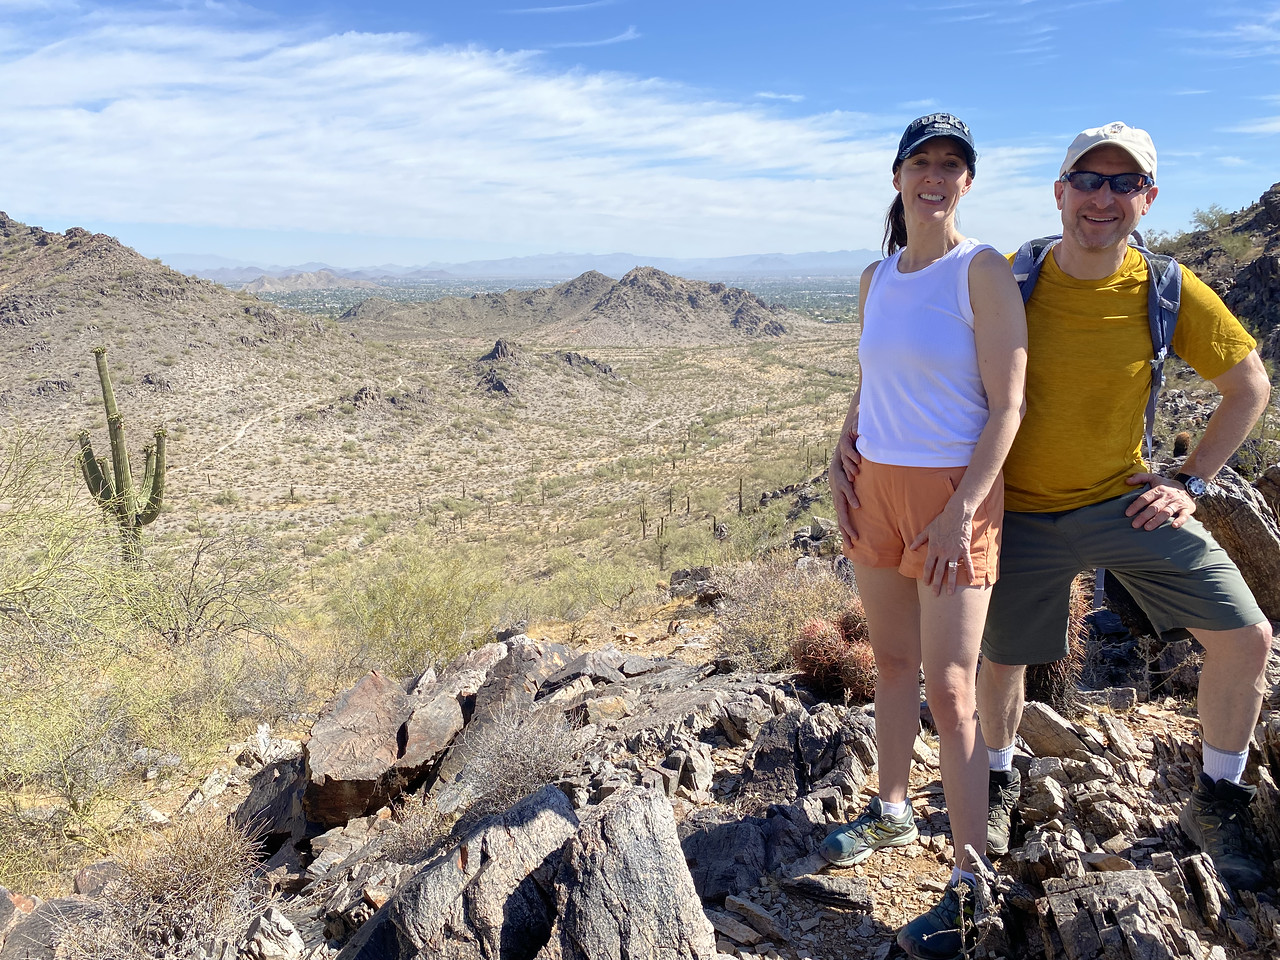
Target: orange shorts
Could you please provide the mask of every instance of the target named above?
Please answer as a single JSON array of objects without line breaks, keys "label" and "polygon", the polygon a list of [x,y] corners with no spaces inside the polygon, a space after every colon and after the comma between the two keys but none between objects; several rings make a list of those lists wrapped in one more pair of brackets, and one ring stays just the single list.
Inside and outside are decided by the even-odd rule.
[{"label": "orange shorts", "polygon": [[[858,538],[845,553],[853,563],[874,567],[896,567],[903,576],[919,579],[923,576],[928,544],[913,550],[908,549],[913,540],[944,508],[965,473],[966,467],[935,468],[886,465],[872,462],[863,457],[854,489],[860,505],[850,516]],[[970,551],[975,573],[974,583],[991,586],[997,579],[1004,506],[1003,478],[999,475],[986,499],[978,507],[973,518]],[[956,581],[962,584],[970,581],[962,564]]]}]

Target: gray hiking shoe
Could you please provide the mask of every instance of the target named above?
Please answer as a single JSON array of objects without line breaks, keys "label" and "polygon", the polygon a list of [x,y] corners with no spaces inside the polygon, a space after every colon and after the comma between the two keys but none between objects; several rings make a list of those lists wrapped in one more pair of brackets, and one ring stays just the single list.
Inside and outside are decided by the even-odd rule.
[{"label": "gray hiking shoe", "polygon": [[1220,876],[1237,890],[1256,890],[1264,884],[1265,868],[1248,808],[1258,790],[1253,785],[1242,785],[1223,780],[1213,781],[1202,773],[1190,799],[1180,812],[1179,823],[1183,831],[1197,846],[1211,857]]},{"label": "gray hiking shoe", "polygon": [[980,878],[974,883],[961,879],[957,884],[948,886],[939,902],[927,912],[908,923],[897,934],[897,944],[912,960],[951,960],[969,955],[981,937],[984,923],[991,909],[990,893],[985,882]]},{"label": "gray hiking shoe", "polygon": [[874,797],[863,814],[851,823],[834,831],[827,836],[820,847],[820,853],[831,864],[842,867],[853,866],[866,860],[873,851],[885,847],[902,846],[917,840],[918,832],[914,822],[913,812],[908,801],[908,810],[902,819],[893,818],[883,813],[879,797]]},{"label": "gray hiking shoe", "polygon": [[1009,851],[1012,813],[1020,796],[1021,775],[1018,769],[1014,768],[1009,771],[997,771],[993,770],[989,772],[989,794],[987,848],[988,855],[1004,855]]}]

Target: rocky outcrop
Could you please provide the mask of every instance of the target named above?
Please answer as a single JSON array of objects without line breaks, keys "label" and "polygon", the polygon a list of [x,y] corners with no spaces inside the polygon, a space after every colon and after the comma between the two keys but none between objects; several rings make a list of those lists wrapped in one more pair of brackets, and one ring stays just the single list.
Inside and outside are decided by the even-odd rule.
[{"label": "rocky outcrop", "polygon": [[[519,635],[474,651],[440,671],[400,684],[371,673],[334,702],[314,727],[305,760],[261,731],[237,756],[257,771],[236,820],[261,825],[272,856],[260,873],[280,898],[237,941],[211,945],[209,956],[289,960],[416,960],[420,957],[525,960],[658,958],[885,956],[894,932],[882,919],[907,903],[935,900],[952,853],[935,743],[926,733],[915,742],[912,796],[920,838],[853,871],[827,870],[814,852],[825,833],[863,810],[876,757],[873,709],[823,701],[789,674],[721,673],[716,665],[644,657],[619,649],[580,650]],[[1180,833],[1176,819],[1200,769],[1191,719],[1140,700],[1135,690],[1100,690],[1071,718],[1035,702],[1025,710],[1015,761],[1024,778],[1011,855],[1001,861],[1000,930],[992,931],[988,955],[1014,957],[1264,957],[1280,947],[1274,886],[1253,895],[1230,890]],[[522,717],[558,717],[557,732],[580,745],[522,797],[484,818],[464,816],[465,787],[485,738],[469,734]],[[1280,718],[1264,713],[1248,778],[1259,786],[1253,821],[1268,857],[1280,851]],[[47,957],[49,907],[0,896],[0,960],[18,960],[16,930],[25,930],[21,950]],[[415,796],[371,811],[397,766],[442,754],[423,770]],[[509,767],[529,765],[542,745],[532,738],[517,742]],[[345,822],[316,789],[321,775],[328,797],[357,797]],[[208,783],[200,792],[205,809],[221,795]],[[70,908],[94,910],[92,900],[76,898]],[[1271,675],[1280,679],[1280,642]]]},{"label": "rocky outcrop", "polygon": [[1280,324],[1280,260],[1274,255],[1263,255],[1244,266],[1235,276],[1233,285],[1224,298],[1226,304],[1238,318],[1245,321],[1264,338]]},{"label": "rocky outcrop", "polygon": [[713,928],[704,912],[683,857],[670,802],[663,793],[634,788],[609,797],[585,819],[577,833],[564,844],[554,882],[557,918],[546,947],[537,955],[538,960],[609,960],[619,957],[644,957],[659,960],[713,960],[717,953]]},{"label": "rocky outcrop", "polygon": [[457,691],[446,684],[430,685],[413,695],[374,671],[330,703],[322,713],[305,748],[307,783],[302,803],[309,821],[332,826],[372,812],[397,797],[406,787],[420,781],[430,765],[441,757],[464,724]]},{"label": "rocky outcrop", "polygon": [[406,960],[425,955],[447,960],[472,960],[479,957],[532,958],[550,938],[554,916],[549,906],[550,876],[566,840],[574,834],[579,821],[563,792],[549,786],[520,802],[505,814],[483,824],[413,877],[366,923],[339,956],[339,960]]}]

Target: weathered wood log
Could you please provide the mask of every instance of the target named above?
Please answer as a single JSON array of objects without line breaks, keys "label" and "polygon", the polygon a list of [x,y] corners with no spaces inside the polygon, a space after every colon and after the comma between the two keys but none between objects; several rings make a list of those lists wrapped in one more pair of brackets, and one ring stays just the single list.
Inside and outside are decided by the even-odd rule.
[{"label": "weathered wood log", "polygon": [[1224,467],[1215,478],[1205,495],[1197,499],[1195,517],[1207,528],[1236,564],[1265,615],[1272,619],[1280,619],[1280,530],[1275,513],[1261,493],[1246,482],[1232,468]]},{"label": "weathered wood log", "polygon": [[1171,960],[1176,957],[1200,960],[1206,955],[1196,934],[1183,928],[1176,905],[1153,871],[1126,871],[1107,873],[1091,873],[1075,879],[1050,879],[1045,882],[1046,896],[1036,902],[1046,960]]}]

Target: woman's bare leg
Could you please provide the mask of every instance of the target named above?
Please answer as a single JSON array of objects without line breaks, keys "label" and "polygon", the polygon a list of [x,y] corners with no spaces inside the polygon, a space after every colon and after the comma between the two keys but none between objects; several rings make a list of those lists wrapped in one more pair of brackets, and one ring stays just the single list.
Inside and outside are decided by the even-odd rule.
[{"label": "woman's bare leg", "polygon": [[921,663],[920,608],[915,580],[903,576],[894,568],[869,567],[854,563],[854,571],[869,630],[870,642],[876,658],[877,678],[875,697],[879,790],[880,800],[895,803],[906,800],[913,744],[919,731],[920,704],[919,677]]},{"label": "woman's bare leg", "polygon": [[977,660],[990,594],[989,588],[972,586],[958,588],[954,594],[935,595],[932,589],[920,583],[918,592],[920,613],[920,643],[926,682],[926,694],[939,735],[941,771],[957,863],[962,870],[972,870],[973,865],[965,850],[966,843],[980,854],[986,850],[988,762],[978,723],[975,694]]}]

